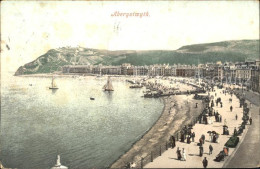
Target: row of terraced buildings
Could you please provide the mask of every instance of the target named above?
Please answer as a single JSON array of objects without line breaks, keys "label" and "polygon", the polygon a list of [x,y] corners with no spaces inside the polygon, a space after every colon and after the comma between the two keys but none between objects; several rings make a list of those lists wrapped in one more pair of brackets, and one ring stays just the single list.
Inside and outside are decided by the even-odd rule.
[{"label": "row of terraced buildings", "polygon": [[177,64],[173,65],[165,64],[158,64],[146,66],[135,66],[128,63],[125,63],[119,66],[97,65],[67,65],[62,67],[62,72],[65,74],[91,74],[114,75],[125,75],[148,76],[166,76],[189,77],[201,77],[221,81],[245,85],[252,89],[252,90],[260,92],[260,80],[260,61],[248,61],[244,62],[239,62],[233,63],[229,62],[223,63],[219,62],[215,63],[210,63],[195,65],[185,65]]}]

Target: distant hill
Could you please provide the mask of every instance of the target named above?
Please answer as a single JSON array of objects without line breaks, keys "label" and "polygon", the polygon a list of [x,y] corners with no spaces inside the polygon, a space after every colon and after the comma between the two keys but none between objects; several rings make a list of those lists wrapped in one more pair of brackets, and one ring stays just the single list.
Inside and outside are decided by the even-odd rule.
[{"label": "distant hill", "polygon": [[199,44],[184,46],[176,50],[151,50],[145,51],[125,50],[113,51],[94,49],[78,47],[64,47],[56,49],[51,49],[46,53],[40,56],[35,60],[22,66],[16,71],[15,75],[29,74],[44,73],[48,73],[60,70],[62,66],[67,65],[82,65],[91,64],[95,65],[99,64],[108,65],[119,65],[123,63],[130,63],[134,65],[145,65],[169,63],[170,64],[198,64],[198,60],[201,63],[221,61],[223,62],[228,61],[236,62],[238,61],[251,60],[255,60],[259,58],[259,40],[239,40],[237,41],[226,41],[213,43]]}]

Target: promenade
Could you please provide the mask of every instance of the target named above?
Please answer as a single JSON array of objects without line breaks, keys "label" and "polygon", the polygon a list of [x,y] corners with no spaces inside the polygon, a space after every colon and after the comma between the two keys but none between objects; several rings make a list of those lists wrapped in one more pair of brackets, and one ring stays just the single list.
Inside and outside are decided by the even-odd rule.
[{"label": "promenade", "polygon": [[[235,126],[238,130],[238,128],[242,122],[243,109],[239,107],[239,100],[234,94],[232,97],[232,103],[229,102],[229,98],[231,98],[231,95],[227,93],[225,95],[223,92],[224,88],[222,89],[218,89],[215,87],[215,91],[209,94],[214,96],[214,102],[220,96],[223,103],[223,107],[221,109],[220,105],[212,107],[222,116],[222,122],[215,122],[214,116],[212,119],[214,119],[212,124],[202,124],[196,123],[193,127],[192,132],[194,131],[196,136],[195,138],[195,142],[192,142],[189,144],[177,141],[175,149],[169,149],[160,156],[153,160],[154,161],[149,163],[143,168],[202,168],[203,166],[202,162],[205,156],[207,157],[208,163],[208,168],[222,168],[225,162],[230,156],[225,157],[225,160],[220,162],[215,162],[214,160],[219,153],[222,149],[223,151],[224,145],[233,133]],[[202,134],[206,135],[205,144],[203,144],[204,152],[202,157],[199,156],[199,147],[197,144]],[[209,136],[208,131],[215,131],[220,134],[218,143],[213,143],[209,141]],[[177,160],[177,156],[176,151],[178,146],[181,150],[184,148],[186,152],[186,161]],[[226,120],[229,132],[230,135],[222,135],[224,122]],[[213,147],[213,153],[209,156],[209,147],[210,143]],[[229,148],[229,155],[232,154],[235,149],[233,148]],[[246,133],[245,129],[240,138],[241,139]],[[231,113],[230,108],[231,104],[233,106],[233,110]],[[215,92],[217,93],[217,96],[215,98]],[[237,113],[238,119],[235,118]],[[248,126],[245,127],[248,128]]]},{"label": "promenade", "polygon": [[[259,137],[260,111],[260,107],[259,94],[258,94],[251,92],[245,91],[245,98],[248,100],[253,102],[253,105],[250,111],[250,116],[252,116],[253,122],[251,126],[250,125],[248,131],[246,134],[243,141],[231,159],[225,163],[224,168],[238,168],[236,167],[243,168],[251,168],[260,167],[260,152]],[[239,93],[241,93],[241,90],[239,90]]]}]

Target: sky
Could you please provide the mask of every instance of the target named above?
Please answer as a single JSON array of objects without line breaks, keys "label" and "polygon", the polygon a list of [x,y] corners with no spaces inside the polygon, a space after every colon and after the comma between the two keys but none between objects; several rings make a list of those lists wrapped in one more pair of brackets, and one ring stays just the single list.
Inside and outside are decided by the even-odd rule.
[{"label": "sky", "polygon": [[[20,66],[32,61],[49,50],[55,48],[70,46],[75,47],[79,46],[84,47],[100,49],[117,50],[174,50],[179,48],[184,45],[215,42],[228,40],[259,39],[259,1],[253,1],[165,1],[154,2],[144,1],[127,2],[112,1],[108,2],[100,1],[94,1],[90,2],[82,1],[26,1],[1,1],[1,71],[14,71]],[[112,16],[115,12],[126,13],[148,13],[148,16],[138,17]],[[9,51],[6,45],[10,48]]]}]

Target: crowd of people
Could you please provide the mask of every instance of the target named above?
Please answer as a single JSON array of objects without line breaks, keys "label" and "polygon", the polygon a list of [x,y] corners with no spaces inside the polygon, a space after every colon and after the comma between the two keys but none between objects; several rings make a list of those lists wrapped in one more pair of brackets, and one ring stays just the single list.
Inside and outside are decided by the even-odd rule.
[{"label": "crowd of people", "polygon": [[[223,123],[222,122],[222,115],[214,108],[215,106],[221,108],[223,107],[223,103],[221,97],[217,97],[214,104],[214,96],[211,96],[207,105],[198,119],[199,123],[208,125],[213,123],[213,119],[210,117],[214,116],[215,122]],[[193,131],[192,133],[192,127],[190,126],[184,126],[180,133],[180,142],[185,142],[189,144],[194,141],[195,136],[195,132]],[[244,118],[249,121],[251,125],[253,120],[244,114],[248,115],[249,109],[243,102],[246,101],[241,98],[238,97],[241,103],[240,102],[240,107],[243,107]],[[199,148],[199,156],[203,158],[204,150],[205,136],[206,135],[202,134],[197,145]],[[218,143],[218,141],[220,134],[214,131],[208,131],[209,137],[208,141],[211,143]],[[234,92],[227,88],[220,92],[226,95],[229,94],[230,96],[229,100],[229,104],[231,104],[229,108],[231,113],[233,111],[232,100],[232,99]],[[228,151],[229,151],[228,147],[224,147],[222,151],[217,155],[215,161],[219,161],[224,160],[225,156],[228,156]],[[183,147],[182,152],[178,146],[176,153],[177,153],[177,159],[182,161],[186,161],[186,152],[184,148]],[[229,135],[228,125],[226,119],[224,119],[223,131],[223,135]],[[205,156],[202,162],[204,168],[208,167],[208,161],[206,157]],[[209,144],[208,150],[208,154],[211,155],[213,151],[213,145]],[[238,136],[239,134],[239,130],[235,127],[232,135],[234,136]],[[236,113],[235,117],[236,121],[238,118],[237,114]],[[174,147],[171,148],[175,148],[175,137],[174,139]],[[216,90],[210,89],[214,92]],[[215,98],[217,95],[217,93],[215,93]]]},{"label": "crowd of people", "polygon": [[[210,87],[205,87],[208,92],[208,97],[203,102],[207,104],[204,109],[197,119],[200,124],[210,125],[214,123],[222,123],[222,115],[217,111],[223,108],[223,101],[221,97],[217,93],[214,89],[215,85]],[[229,108],[230,112],[223,112],[226,113],[232,113],[233,111],[232,98],[235,94],[239,100],[240,104],[240,108],[243,108],[243,119],[242,117],[243,122],[241,126],[235,127],[233,132],[231,136],[239,136],[243,131],[245,124],[252,124],[252,119],[249,115],[249,108],[245,102],[245,100],[243,96],[237,94],[233,89],[229,88],[224,88],[226,89],[222,89],[220,93],[226,96],[227,94],[231,97],[228,100],[228,104],[230,104]],[[199,151],[198,156],[203,157],[202,164],[205,169],[208,165],[208,160],[204,155],[204,151],[209,155],[213,154],[214,144],[219,142],[220,134],[215,131],[208,131],[208,137],[207,141],[209,142],[208,147],[209,148],[205,148],[205,140],[206,138],[205,133],[199,137],[197,146]],[[193,130],[192,125],[185,125],[177,136],[170,136],[170,145],[173,150],[176,146],[176,142],[178,141],[189,144],[195,141],[196,134]],[[176,153],[177,155],[177,160],[183,161],[187,161],[187,153],[184,147],[177,147]],[[228,155],[229,151],[229,147],[223,147],[223,149],[219,152],[214,160],[217,161],[222,161]],[[228,123],[226,119],[224,119],[223,131],[223,135],[229,135]],[[234,114],[234,119],[237,120],[239,119],[236,111]],[[210,96],[210,92],[216,92]],[[197,103],[195,103],[195,107],[198,107]],[[176,105],[174,103],[173,107]]]}]

